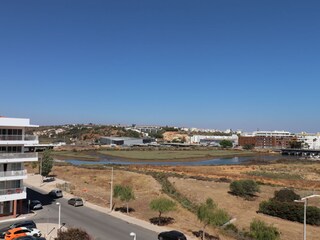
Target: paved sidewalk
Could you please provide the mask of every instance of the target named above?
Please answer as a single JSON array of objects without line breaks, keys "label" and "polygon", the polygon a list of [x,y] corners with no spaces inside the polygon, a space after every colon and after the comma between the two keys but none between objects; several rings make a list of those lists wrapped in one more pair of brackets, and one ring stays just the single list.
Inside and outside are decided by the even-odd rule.
[{"label": "paved sidewalk", "polygon": [[[172,230],[174,230],[166,227],[160,227],[156,225],[154,225],[146,221],[132,217],[122,213],[113,211],[111,213],[110,210],[100,206],[98,206],[89,202],[85,202],[85,206],[110,215],[114,217],[118,218],[129,223],[137,225],[149,230],[156,232],[168,231]],[[64,181],[60,179],[55,178],[55,180],[51,182],[47,182],[41,183],[41,176],[39,175],[28,174],[28,178],[24,181],[25,184],[44,191],[49,192],[53,189],[56,188],[56,184],[63,184],[67,181]],[[63,193],[64,197],[64,198],[68,199],[75,196],[69,193],[65,192]],[[190,240],[197,240],[198,238],[188,236],[186,237]],[[43,231],[44,233],[48,231]]]}]

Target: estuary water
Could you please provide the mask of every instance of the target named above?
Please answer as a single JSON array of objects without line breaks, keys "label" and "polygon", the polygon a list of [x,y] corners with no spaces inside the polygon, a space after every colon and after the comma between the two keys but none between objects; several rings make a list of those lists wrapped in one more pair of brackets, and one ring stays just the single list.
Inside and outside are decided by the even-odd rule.
[{"label": "estuary water", "polygon": [[103,164],[108,165],[112,164],[123,165],[146,165],[169,166],[198,166],[221,165],[230,165],[247,163],[252,162],[268,162],[277,160],[282,159],[297,159],[297,157],[290,156],[274,155],[258,155],[260,156],[237,157],[219,158],[215,158],[207,160],[181,161],[160,161],[162,160],[150,161],[146,160],[140,161],[130,161],[121,159],[111,158],[103,158],[97,161],[89,161],[77,159],[68,159],[63,161],[70,163],[74,165],[92,165]]}]

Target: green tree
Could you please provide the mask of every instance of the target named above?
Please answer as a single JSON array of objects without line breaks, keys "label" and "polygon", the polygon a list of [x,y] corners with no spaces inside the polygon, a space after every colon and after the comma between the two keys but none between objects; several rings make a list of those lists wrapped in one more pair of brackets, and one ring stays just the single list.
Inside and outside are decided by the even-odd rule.
[{"label": "green tree", "polygon": [[219,143],[222,148],[229,148],[233,147],[233,143],[231,141],[227,140],[221,140],[223,141],[219,141],[221,142]]},{"label": "green tree", "polygon": [[205,203],[202,203],[199,207],[197,211],[197,216],[199,220],[203,223],[202,236],[202,240],[205,238],[205,229],[208,225],[217,226],[221,226],[227,222],[230,218],[227,212],[222,209],[218,208],[216,203],[210,198],[208,198]]},{"label": "green tree", "polygon": [[237,196],[238,196],[242,197],[246,199],[250,199],[252,196],[258,192],[260,192],[260,188],[258,184],[255,181],[251,180],[237,180],[230,183],[230,192]]},{"label": "green tree", "polygon": [[280,239],[280,233],[277,228],[271,225],[268,225],[264,222],[260,220],[255,219],[251,222],[250,227],[250,231],[249,235],[253,238],[257,240],[275,240]]},{"label": "green tree", "polygon": [[80,240],[78,239],[85,240],[93,240],[93,238],[85,231],[81,229],[77,228],[69,228],[65,231],[58,231],[58,235],[56,239],[55,237],[55,240]]},{"label": "green tree", "polygon": [[295,149],[301,149],[302,147],[302,142],[294,140],[292,141],[290,141],[289,144],[290,148]]},{"label": "green tree", "polygon": [[159,212],[158,221],[159,226],[161,223],[161,216],[162,214],[167,212],[174,211],[176,208],[176,203],[173,201],[169,199],[165,198],[161,197],[163,198],[158,198],[151,201],[149,206],[152,210],[157,211]]},{"label": "green tree", "polygon": [[121,201],[126,203],[127,213],[128,215],[129,211],[129,201],[134,200],[135,198],[134,192],[132,188],[133,187],[128,186],[116,185],[115,184],[113,192],[113,196],[116,198],[119,198]]},{"label": "green tree", "polygon": [[53,166],[53,159],[51,155],[51,151],[49,150],[45,150],[43,153],[41,163],[41,175],[45,177],[47,177],[51,171]]}]

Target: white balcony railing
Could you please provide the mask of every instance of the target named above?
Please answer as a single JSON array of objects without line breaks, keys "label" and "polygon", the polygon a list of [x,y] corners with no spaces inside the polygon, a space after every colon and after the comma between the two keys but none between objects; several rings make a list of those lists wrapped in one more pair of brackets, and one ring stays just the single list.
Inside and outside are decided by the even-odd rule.
[{"label": "white balcony railing", "polygon": [[3,177],[11,177],[24,176],[28,173],[27,172],[26,170],[15,170],[11,171],[8,171],[0,172],[0,178]]},{"label": "white balcony railing", "polygon": [[38,158],[38,153],[36,152],[33,152],[29,153],[0,153],[0,159],[13,159],[30,158]]},{"label": "white balcony railing", "polygon": [[0,195],[6,195],[17,194],[21,193],[26,192],[26,187],[21,187],[23,188],[16,188],[4,189],[0,189]]},{"label": "white balcony railing", "polygon": [[0,135],[0,141],[33,141],[38,140],[38,136],[32,135]]}]

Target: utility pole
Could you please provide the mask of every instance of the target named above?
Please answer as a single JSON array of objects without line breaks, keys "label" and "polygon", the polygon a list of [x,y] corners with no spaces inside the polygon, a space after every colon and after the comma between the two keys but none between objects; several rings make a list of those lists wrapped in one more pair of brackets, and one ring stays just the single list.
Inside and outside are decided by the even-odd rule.
[{"label": "utility pole", "polygon": [[111,175],[110,188],[111,186],[110,193],[110,211],[112,211],[113,201],[113,167],[111,167]]}]

